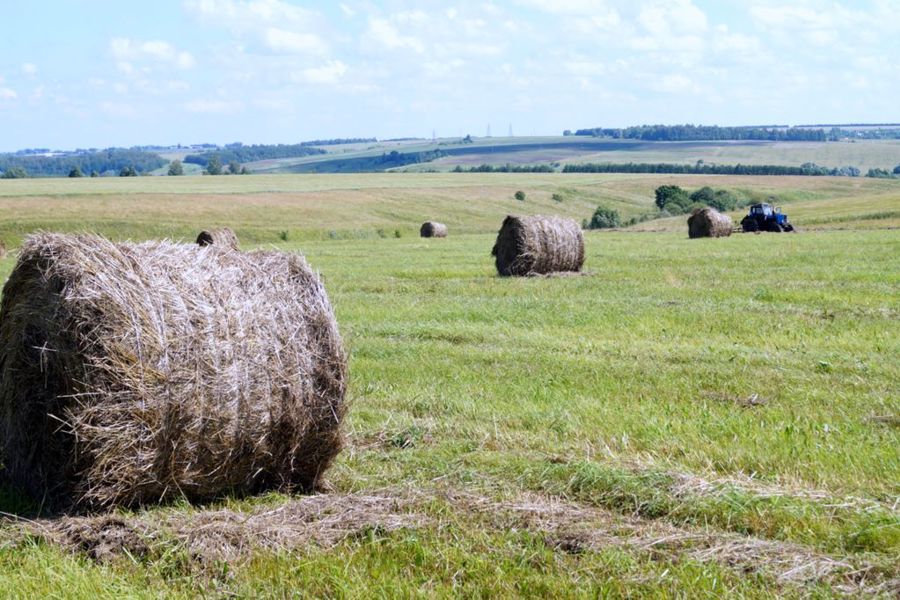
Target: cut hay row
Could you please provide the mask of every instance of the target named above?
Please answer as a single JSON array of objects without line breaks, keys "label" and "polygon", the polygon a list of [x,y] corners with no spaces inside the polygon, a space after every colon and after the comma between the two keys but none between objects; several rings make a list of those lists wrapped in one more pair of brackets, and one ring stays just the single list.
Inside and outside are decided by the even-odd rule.
[{"label": "cut hay row", "polygon": [[330,303],[320,280],[301,256],[271,251],[242,253],[163,241],[120,245],[99,237],[41,234],[26,238],[17,263],[4,288],[0,310],[0,445],[6,479],[32,496],[63,506],[131,505],[177,497],[200,500],[226,492],[248,493],[267,488],[307,490],[315,488],[342,445],[340,426],[345,412],[346,360]]},{"label": "cut hay row", "polygon": [[447,237],[448,229],[446,225],[442,223],[431,221],[427,221],[420,227],[420,237],[427,238],[432,237],[443,238]]},{"label": "cut hay row", "polygon": [[581,270],[585,259],[584,239],[580,226],[573,220],[556,216],[506,216],[498,234],[496,242],[492,250],[498,273],[502,276],[522,276],[560,272],[577,272]]},{"label": "cut hay row", "polygon": [[238,238],[234,231],[227,227],[222,227],[201,231],[196,240],[196,243],[201,246],[207,246],[211,245],[223,248],[230,248],[236,250],[240,250]]},{"label": "cut hay row", "polygon": [[602,508],[528,492],[499,500],[468,491],[443,489],[381,490],[367,494],[324,494],[292,499],[276,507],[260,506],[245,512],[229,509],[166,513],[150,512],[132,516],[80,516],[26,521],[5,529],[5,545],[18,546],[36,538],[74,552],[81,553],[98,562],[108,562],[122,556],[140,560],[157,560],[160,549],[183,548],[192,568],[220,570],[223,560],[238,568],[261,550],[283,553],[307,550],[312,544],[326,549],[376,528],[385,532],[407,529],[432,533],[442,522],[429,514],[436,504],[451,506],[455,514],[477,519],[479,528],[491,531],[525,531],[543,540],[548,547],[570,555],[619,549],[658,560],[713,564],[741,573],[764,577],[780,589],[818,589],[825,585],[848,595],[896,594],[900,584],[892,570],[880,568],[863,557],[835,557],[801,544],[776,541],[703,527],[677,526],[658,519],[618,514]]},{"label": "cut hay row", "polygon": [[687,221],[690,239],[706,237],[727,237],[731,235],[733,228],[732,221],[730,217],[719,212],[710,206],[693,210]]}]

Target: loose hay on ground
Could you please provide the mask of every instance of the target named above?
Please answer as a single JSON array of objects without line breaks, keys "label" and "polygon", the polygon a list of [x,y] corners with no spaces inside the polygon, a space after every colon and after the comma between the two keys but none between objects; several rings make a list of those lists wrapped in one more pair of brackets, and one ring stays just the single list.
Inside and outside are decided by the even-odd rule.
[{"label": "loose hay on ground", "polygon": [[498,273],[502,276],[523,276],[567,271],[576,272],[581,270],[585,257],[584,240],[580,226],[573,220],[555,216],[529,216],[521,217],[509,215],[504,220],[492,251]]},{"label": "loose hay on ground", "polygon": [[197,238],[196,243],[201,246],[206,246],[213,245],[222,248],[230,248],[236,250],[240,250],[239,241],[237,236],[234,231],[227,227],[222,227],[201,231]]},{"label": "loose hay on ground", "polygon": [[431,237],[443,238],[447,237],[448,229],[446,225],[442,223],[431,221],[427,221],[420,227],[420,237],[426,238]]},{"label": "loose hay on ground", "polygon": [[730,217],[719,212],[710,206],[693,210],[687,221],[689,233],[689,238],[716,237],[727,237],[731,235],[733,228],[732,221]]},{"label": "loose hay on ground", "polygon": [[0,425],[3,477],[35,498],[60,506],[130,505],[179,497],[202,499],[227,492],[248,493],[267,488],[313,490],[342,446],[341,423],[345,413],[346,357],[324,286],[301,256],[272,251],[243,253],[164,242],[119,245],[98,237],[42,234],[27,238],[4,291],[0,308]]}]

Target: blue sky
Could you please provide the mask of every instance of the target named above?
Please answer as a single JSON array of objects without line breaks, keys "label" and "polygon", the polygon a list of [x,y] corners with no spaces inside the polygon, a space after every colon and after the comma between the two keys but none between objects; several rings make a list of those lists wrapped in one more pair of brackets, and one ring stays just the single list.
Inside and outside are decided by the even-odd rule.
[{"label": "blue sky", "polygon": [[514,134],[559,134],[563,129],[648,123],[761,124],[900,122],[900,0],[627,0],[386,1],[182,0],[126,3],[109,0],[62,0],[38,2],[5,2],[0,15],[0,149],[96,147],[208,142],[287,143],[322,137],[372,137],[483,135],[489,123],[495,135],[505,135],[511,123]]}]

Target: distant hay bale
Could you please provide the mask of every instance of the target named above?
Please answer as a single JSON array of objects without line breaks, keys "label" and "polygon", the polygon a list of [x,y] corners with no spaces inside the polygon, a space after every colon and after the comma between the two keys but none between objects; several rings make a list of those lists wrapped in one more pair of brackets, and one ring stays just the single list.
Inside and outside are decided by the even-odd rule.
[{"label": "distant hay bale", "polygon": [[197,238],[196,243],[201,246],[207,246],[212,245],[221,248],[230,248],[236,250],[240,250],[238,238],[232,229],[224,227],[201,231]]},{"label": "distant hay bale", "polygon": [[250,493],[263,489],[312,490],[343,445],[340,426],[345,413],[346,359],[332,309],[321,281],[300,255],[272,251],[228,252],[165,241],[120,245],[99,237],[41,234],[26,238],[0,304],[0,448],[4,479],[35,497],[49,499],[53,505],[88,507],[143,504],[182,496],[199,500],[227,492]]},{"label": "distant hay bale", "polygon": [[733,227],[731,218],[719,212],[711,207],[703,207],[693,211],[687,221],[689,232],[689,238],[714,237],[726,237],[731,235]]},{"label": "distant hay bale", "polygon": [[571,271],[576,272],[580,271],[583,265],[585,256],[583,235],[580,226],[573,220],[555,216],[507,216],[502,225],[492,252],[496,259],[496,267],[500,276],[519,276]]},{"label": "distant hay bale", "polygon": [[426,238],[431,237],[435,237],[442,238],[447,237],[448,229],[445,224],[431,221],[427,221],[420,227],[420,237]]}]

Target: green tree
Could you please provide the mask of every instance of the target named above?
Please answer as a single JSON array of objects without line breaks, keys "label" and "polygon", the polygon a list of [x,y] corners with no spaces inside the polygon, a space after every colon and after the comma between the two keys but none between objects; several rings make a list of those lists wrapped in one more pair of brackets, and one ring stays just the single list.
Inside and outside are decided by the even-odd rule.
[{"label": "green tree", "polygon": [[121,169],[119,175],[121,177],[137,177],[137,172],[133,166],[126,166]]},{"label": "green tree", "polygon": [[207,165],[206,172],[210,175],[218,175],[222,174],[222,166],[220,158],[216,155],[214,155],[209,158]]},{"label": "green tree", "polygon": [[619,214],[616,210],[602,206],[598,206],[588,224],[588,229],[616,228],[620,226],[621,222]]},{"label": "green tree", "polygon": [[168,170],[168,176],[180,176],[184,175],[183,165],[181,160],[175,158],[170,164]]},{"label": "green tree", "polygon": [[4,171],[0,178],[5,179],[11,179],[28,178],[28,174],[24,168],[20,167],[11,167]]},{"label": "green tree", "polygon": [[691,194],[690,199],[692,202],[707,205],[711,205],[715,198],[715,192],[710,186],[704,186]]},{"label": "green tree", "polygon": [[243,166],[241,169],[241,175],[248,175],[252,172],[249,170],[248,170],[246,166]]},{"label": "green tree", "polygon": [[229,174],[236,175],[240,173],[241,166],[239,162],[232,160],[228,166]]},{"label": "green tree", "polygon": [[665,210],[672,214],[680,214],[686,211],[691,202],[690,198],[686,191],[678,186],[670,185],[661,186],[655,190],[655,204],[661,211]]},{"label": "green tree", "polygon": [[893,174],[898,175],[900,175],[900,165],[897,165],[893,170]]},{"label": "green tree", "polygon": [[76,165],[69,171],[68,176],[70,178],[78,178],[83,177],[83,175],[81,169]]},{"label": "green tree", "polygon": [[99,173],[95,170],[92,170],[90,174],[90,177],[94,178],[95,177],[99,177]]},{"label": "green tree", "polygon": [[518,190],[520,191],[515,192],[514,196],[516,200],[523,201],[526,199],[526,195],[524,191]]}]

